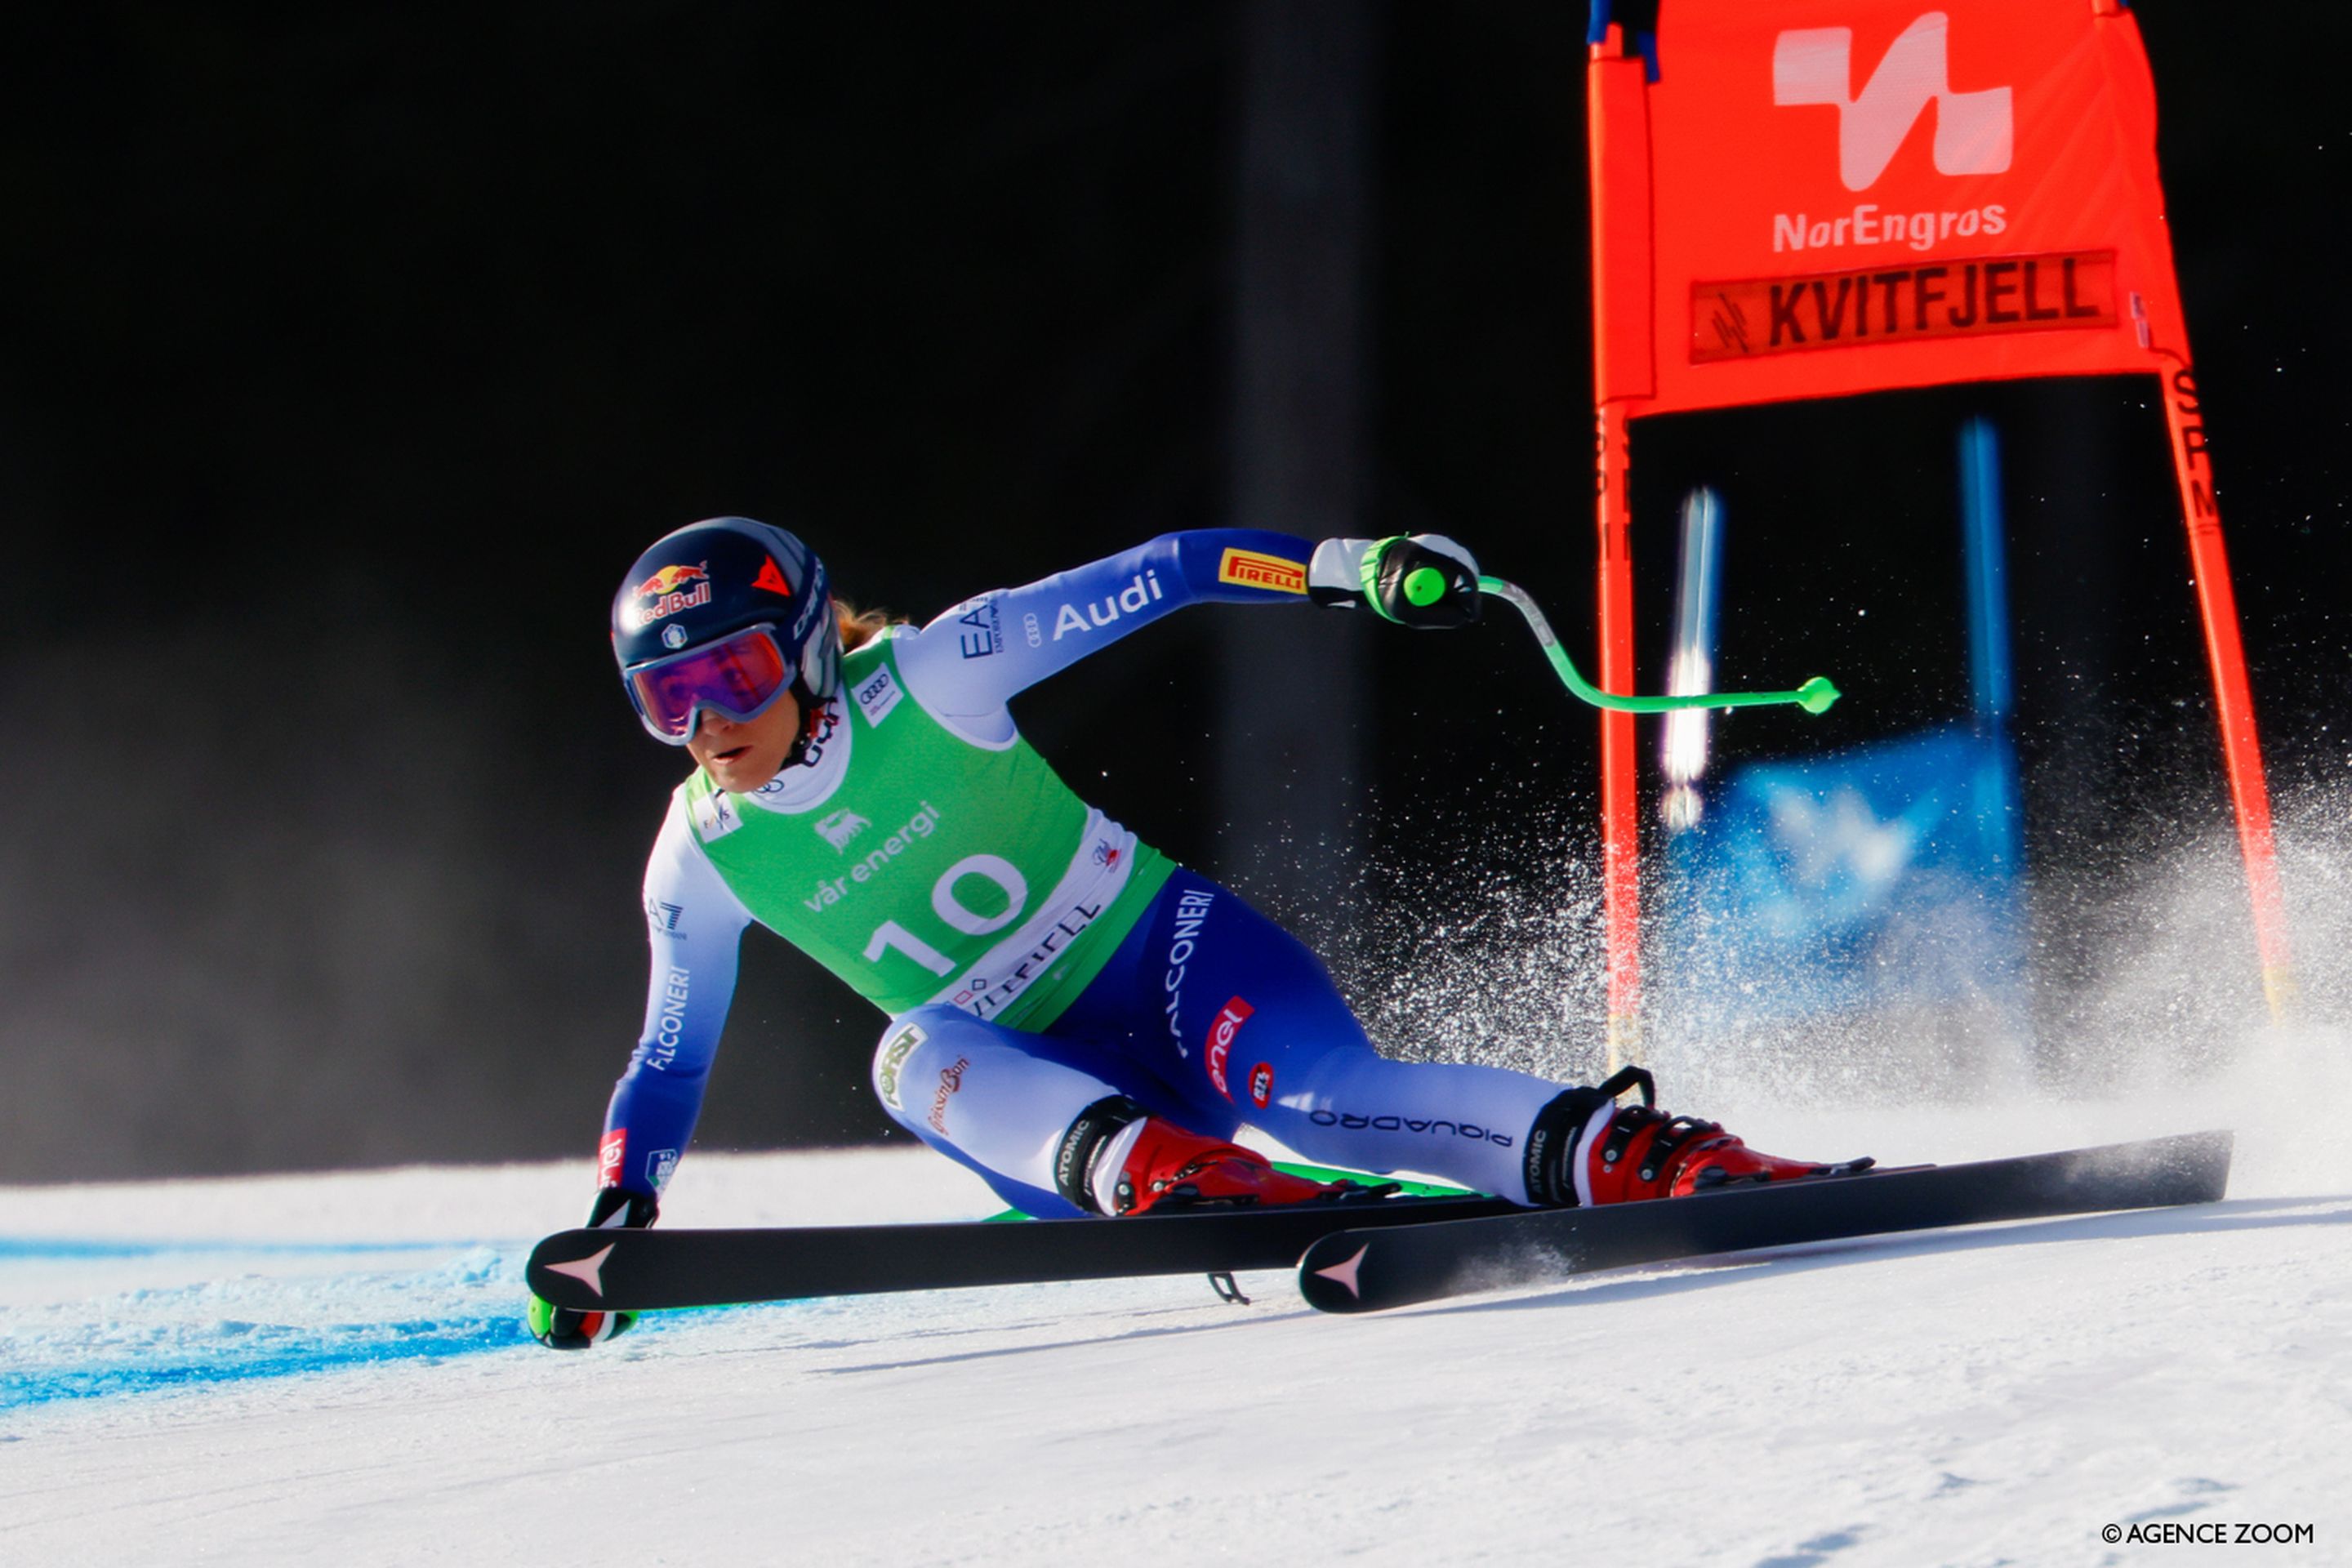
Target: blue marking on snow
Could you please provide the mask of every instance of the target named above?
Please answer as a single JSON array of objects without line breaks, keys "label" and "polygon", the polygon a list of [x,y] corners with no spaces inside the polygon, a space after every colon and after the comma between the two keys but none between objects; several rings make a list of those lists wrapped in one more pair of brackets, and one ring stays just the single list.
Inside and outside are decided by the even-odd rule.
[{"label": "blue marking on snow", "polygon": [[404,1361],[434,1360],[530,1343],[530,1338],[519,1309],[497,1317],[415,1321],[303,1328],[229,1321],[216,1323],[209,1334],[184,1336],[158,1352],[0,1373],[0,1412],[58,1401],[161,1391]]},{"label": "blue marking on snow", "polygon": [[[473,1247],[438,1268],[410,1273],[356,1270],[245,1276],[161,1289],[137,1289],[79,1301],[16,1306],[0,1318],[0,1413],[58,1402],[194,1389],[289,1375],[408,1363],[424,1363],[531,1344],[524,1319],[523,1250]],[[0,1261],[46,1263],[173,1254],[364,1255],[415,1248],[394,1246],[148,1246],[90,1241],[11,1246]]]}]

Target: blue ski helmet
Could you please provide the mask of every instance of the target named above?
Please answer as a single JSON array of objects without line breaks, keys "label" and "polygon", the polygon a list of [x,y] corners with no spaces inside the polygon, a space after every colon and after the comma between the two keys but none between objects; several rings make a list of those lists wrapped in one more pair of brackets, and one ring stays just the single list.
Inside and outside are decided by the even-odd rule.
[{"label": "blue ski helmet", "polygon": [[787,762],[799,762],[839,685],[842,649],[824,564],[799,539],[782,529],[738,516],[698,521],[661,538],[636,560],[613,602],[612,640],[625,686],[648,731],[668,744],[685,745],[707,707],[742,721],[756,716],[789,690],[803,715],[803,735]]}]

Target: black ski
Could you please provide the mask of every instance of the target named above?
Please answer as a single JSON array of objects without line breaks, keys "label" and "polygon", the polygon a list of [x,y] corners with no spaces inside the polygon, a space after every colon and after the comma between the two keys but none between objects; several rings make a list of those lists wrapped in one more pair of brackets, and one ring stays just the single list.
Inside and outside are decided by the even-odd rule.
[{"label": "black ski", "polygon": [[1497,1198],[1401,1196],[1339,1204],[1203,1211],[1129,1218],[749,1229],[569,1230],[548,1237],[535,1247],[526,1268],[530,1289],[554,1305],[582,1310],[652,1310],[931,1289],[1291,1268],[1317,1237],[1339,1229],[1361,1230],[1519,1212]]},{"label": "black ski", "polygon": [[1314,1242],[1299,1263],[1300,1288],[1310,1305],[1336,1313],[1369,1311],[1612,1268],[1750,1249],[1941,1226],[2216,1201],[2225,1191],[2233,1141],[2228,1131],[1984,1162],[1733,1187],[1714,1193],[1587,1209],[1529,1211],[1395,1231],[1344,1230]]}]

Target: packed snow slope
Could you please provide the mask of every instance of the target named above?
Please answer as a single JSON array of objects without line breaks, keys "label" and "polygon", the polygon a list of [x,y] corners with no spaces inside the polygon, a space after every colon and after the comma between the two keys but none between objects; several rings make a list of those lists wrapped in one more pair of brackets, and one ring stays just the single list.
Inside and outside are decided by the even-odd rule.
[{"label": "packed snow slope", "polygon": [[[2344,1056],[2305,1040],[2299,1060],[2186,1093],[2125,1102],[1902,1111],[1714,1106],[1761,1148],[1948,1162],[2221,1125],[2241,1133],[2229,1200],[2197,1209],[2036,1222],[1720,1258],[1360,1319],[1317,1316],[1282,1274],[1244,1276],[1251,1305],[1225,1306],[1192,1279],[946,1292],[673,1314],[583,1355],[542,1351],[519,1327],[520,1261],[535,1236],[575,1220],[588,1173],[577,1164],[0,1190],[0,1562],[31,1563],[1248,1563],[1527,1562],[1740,1564],[2117,1563],[2177,1560],[2180,1547],[2102,1540],[2105,1527],[2308,1525],[2304,1544],[2222,1547],[2273,1563],[2352,1561],[2352,1196],[2338,1128],[2278,1084],[2341,1104]],[[689,1159],[667,1200],[671,1224],[887,1221],[989,1213],[988,1194],[949,1163],[916,1150]]]}]

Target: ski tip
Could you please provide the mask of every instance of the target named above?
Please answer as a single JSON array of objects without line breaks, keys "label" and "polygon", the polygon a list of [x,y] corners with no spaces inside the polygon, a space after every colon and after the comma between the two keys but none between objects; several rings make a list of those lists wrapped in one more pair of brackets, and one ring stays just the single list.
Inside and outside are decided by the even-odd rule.
[{"label": "ski tip", "polygon": [[541,1239],[532,1249],[525,1267],[525,1281],[533,1293],[555,1305],[577,1310],[594,1310],[604,1306],[604,1265],[614,1248],[611,1233],[582,1229],[556,1233]]},{"label": "ski tip", "polygon": [[2166,1173],[2177,1185],[2175,1202],[2189,1203],[2220,1201],[2225,1196],[2234,1154],[2234,1131],[2218,1129],[2150,1141],[2151,1166]]},{"label": "ski tip", "polygon": [[1308,1247],[1299,1263],[1299,1287],[1308,1304],[1327,1312],[1351,1312],[1366,1310],[1361,1271],[1376,1238],[1345,1232],[1320,1239]]}]

